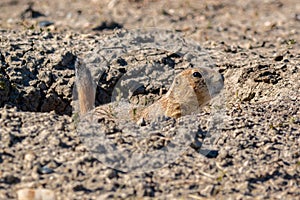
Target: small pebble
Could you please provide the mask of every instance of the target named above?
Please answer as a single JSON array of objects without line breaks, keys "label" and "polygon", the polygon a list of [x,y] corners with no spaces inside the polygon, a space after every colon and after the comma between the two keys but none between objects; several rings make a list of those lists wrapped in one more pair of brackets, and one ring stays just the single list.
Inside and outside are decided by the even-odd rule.
[{"label": "small pebble", "polygon": [[42,166],[44,167],[39,167],[38,170],[39,173],[42,174],[49,174],[54,172],[54,170],[53,169],[46,166]]},{"label": "small pebble", "polygon": [[42,188],[37,189],[33,189],[25,188],[26,189],[21,189],[17,191],[18,200],[56,200],[56,196],[54,192],[52,190],[46,189],[40,189]]},{"label": "small pebble", "polygon": [[295,20],[300,21],[300,14],[295,14]]},{"label": "small pebble", "polygon": [[47,27],[54,24],[53,22],[49,21],[41,21],[38,23],[40,27]]},{"label": "small pebble", "polygon": [[283,60],[283,56],[281,55],[277,55],[279,56],[275,56],[274,60],[276,61],[280,61]]},{"label": "small pebble", "polygon": [[30,162],[32,162],[36,157],[36,156],[33,152],[29,152],[24,156],[24,160]]}]

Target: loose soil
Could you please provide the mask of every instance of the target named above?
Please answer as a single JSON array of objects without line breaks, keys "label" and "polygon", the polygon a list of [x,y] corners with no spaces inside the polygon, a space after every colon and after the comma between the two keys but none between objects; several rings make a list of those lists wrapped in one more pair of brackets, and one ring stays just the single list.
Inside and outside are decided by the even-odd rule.
[{"label": "loose soil", "polygon": [[[255,0],[225,1],[211,0],[205,1],[115,0],[111,1],[93,0],[51,0],[39,1],[17,0],[1,0],[0,5],[0,172],[0,199],[16,199],[18,190],[24,188],[45,188],[53,191],[57,199],[296,199],[300,198],[300,93],[300,4],[298,0]],[[195,40],[208,52],[217,70],[225,76],[224,97],[225,110],[222,130],[209,154],[201,154],[197,148],[192,145],[180,158],[168,165],[152,172],[124,172],[109,168],[91,154],[76,133],[76,124],[72,115],[74,106],[73,91],[75,79],[75,59],[93,51],[109,35],[113,35],[117,29],[142,29],[149,28],[174,30],[186,38]],[[99,80],[96,101],[97,106],[109,102],[111,92],[115,79]],[[153,84],[137,94],[133,102],[137,102],[146,95],[154,100],[167,91],[170,81],[166,85]],[[160,62],[167,74],[173,72],[175,63],[181,63],[180,59],[163,52],[156,52],[154,58]],[[126,68],[124,62],[116,62],[117,67],[107,71],[108,77],[118,77]],[[134,62],[145,62],[151,55],[140,53]],[[183,123],[184,128],[188,128],[188,123]],[[163,120],[160,124],[169,124]]]}]

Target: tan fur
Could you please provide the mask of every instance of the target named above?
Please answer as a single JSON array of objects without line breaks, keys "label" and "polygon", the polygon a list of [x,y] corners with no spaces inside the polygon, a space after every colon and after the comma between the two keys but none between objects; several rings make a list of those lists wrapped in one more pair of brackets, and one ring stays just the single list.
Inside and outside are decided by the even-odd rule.
[{"label": "tan fur", "polygon": [[140,115],[141,118],[148,119],[154,117],[157,113],[170,117],[174,118],[178,118],[185,115],[191,114],[204,105],[210,100],[209,92],[204,79],[202,78],[194,77],[192,73],[197,72],[201,73],[200,69],[187,69],[178,74],[175,78],[167,94],[160,99],[156,102],[148,107],[144,109]]},{"label": "tan fur", "polygon": [[[132,109],[127,113],[133,120],[137,121],[141,119],[149,120],[162,115],[174,118],[179,118],[179,117],[197,112],[198,109],[207,103],[210,99],[209,92],[203,77],[194,77],[192,73],[197,72],[201,73],[201,69],[187,69],[178,74],[175,78],[167,94],[153,104],[143,109],[140,108]],[[91,97],[93,97],[92,93],[89,89],[82,87],[78,87],[78,93],[80,109],[80,115],[84,114],[94,105],[89,105],[88,101],[89,102],[94,102],[87,99]],[[107,112],[111,112],[111,109],[108,109],[107,105],[100,106],[95,109],[95,113],[104,117],[107,115]],[[111,115],[107,118],[111,119]],[[84,89],[88,89],[85,92]],[[87,96],[88,93],[90,96]]]}]

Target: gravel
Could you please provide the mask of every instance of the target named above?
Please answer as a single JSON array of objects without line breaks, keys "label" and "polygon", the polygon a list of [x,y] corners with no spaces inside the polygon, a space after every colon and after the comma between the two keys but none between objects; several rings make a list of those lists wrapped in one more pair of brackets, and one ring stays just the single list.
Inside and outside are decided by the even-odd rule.
[{"label": "gravel", "polygon": [[[29,1],[12,1],[6,0],[0,3],[0,46],[0,199],[24,199],[32,191],[53,199],[225,199],[297,199],[300,195],[300,119],[299,94],[300,86],[299,73],[300,47],[298,11],[299,4],[296,0],[281,1],[209,1],[201,3],[193,2],[173,1],[167,5],[162,1],[45,1],[28,4]],[[214,117],[215,123],[221,124],[219,134],[204,135],[198,142],[191,141],[184,151],[179,151],[177,157],[160,168],[153,171],[149,170],[128,171],[112,168],[93,154],[77,133],[78,124],[74,109],[77,104],[74,100],[75,62],[77,58],[83,58],[96,51],[111,38],[115,38],[119,31],[111,28],[145,28],[155,25],[155,30],[164,28],[177,31],[184,38],[197,41],[206,51],[215,67],[225,78],[222,100],[223,109],[221,119]],[[105,76],[94,76],[97,81],[96,106],[110,102],[114,86],[124,73],[130,70],[128,66],[145,66],[145,69],[151,69],[151,60],[156,62],[163,72],[160,80],[149,81],[145,76],[138,77],[144,84],[130,101],[137,104],[143,104],[147,98],[150,104],[167,91],[173,75],[182,69],[190,66],[190,55],[176,55],[164,50],[137,51],[117,58],[105,70]],[[144,126],[147,131],[158,130],[163,133],[168,132],[165,126],[173,127],[175,132],[181,128],[189,133],[195,127],[203,132],[214,129],[209,124],[212,111],[208,107],[198,115],[194,115],[178,120],[162,118]],[[141,126],[134,124],[126,124],[118,128],[130,131],[140,130]],[[171,41],[170,46],[177,46]],[[107,130],[114,128],[107,125]],[[129,41],[125,36],[124,42]]]}]

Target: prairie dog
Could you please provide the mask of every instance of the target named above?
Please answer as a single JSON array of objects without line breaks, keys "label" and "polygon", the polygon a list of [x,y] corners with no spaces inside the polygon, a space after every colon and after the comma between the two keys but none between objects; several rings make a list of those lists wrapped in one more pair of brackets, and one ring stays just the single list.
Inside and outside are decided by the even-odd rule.
[{"label": "prairie dog", "polygon": [[196,112],[210,100],[210,94],[204,79],[201,74],[202,74],[201,69],[187,69],[176,75],[169,90],[169,91],[156,102],[151,105],[147,107],[139,114],[138,113],[138,118],[150,119],[159,115],[163,115],[174,118],[178,118],[182,116],[191,114]]},{"label": "prairie dog", "polygon": [[[195,68],[187,69],[176,75],[172,84],[168,92],[157,101],[148,107],[128,110],[125,112],[131,112],[124,115],[127,119],[130,114],[132,120],[137,121],[142,119],[149,120],[162,115],[169,117],[176,118],[193,113],[197,113],[198,109],[207,103],[211,98],[205,81],[202,75],[203,73],[201,69]],[[76,83],[79,105],[79,112],[81,116],[94,109],[96,114],[113,120],[115,115],[111,113],[115,110],[113,104],[107,104],[94,108],[95,100],[95,86],[90,72],[82,62],[79,59],[76,63]]]}]

